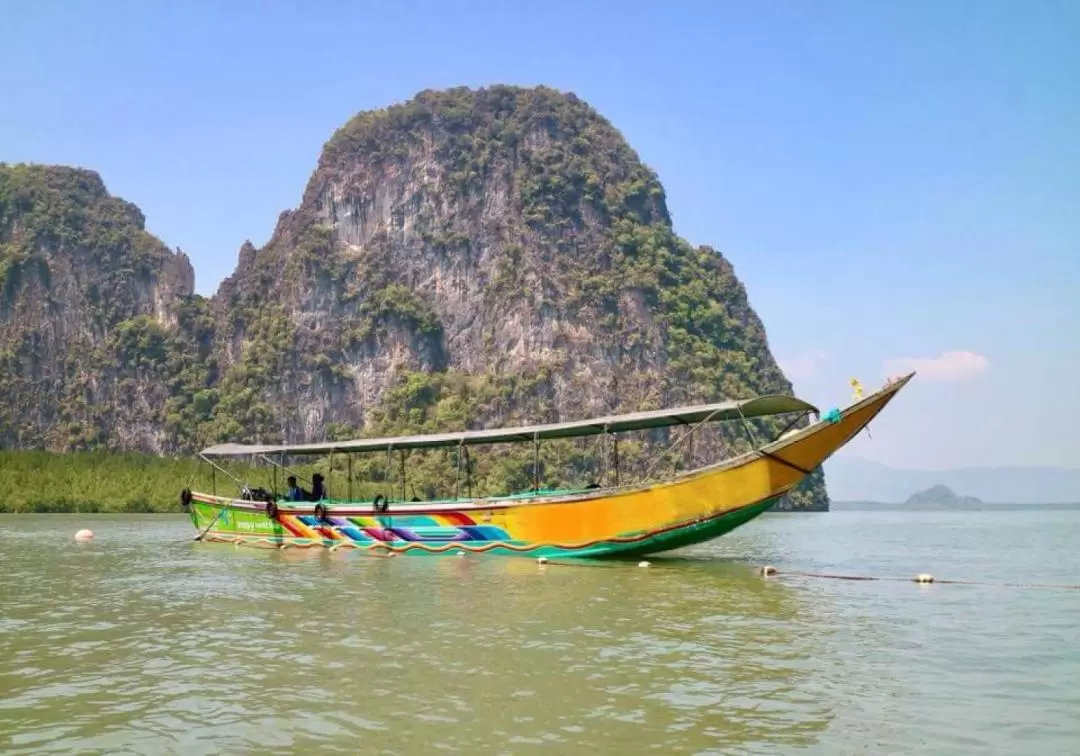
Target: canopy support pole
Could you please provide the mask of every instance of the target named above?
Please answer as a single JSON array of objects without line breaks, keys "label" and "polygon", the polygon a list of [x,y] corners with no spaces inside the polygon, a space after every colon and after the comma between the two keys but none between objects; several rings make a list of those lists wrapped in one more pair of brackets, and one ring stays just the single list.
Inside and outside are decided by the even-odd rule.
[{"label": "canopy support pole", "polygon": [[464,446],[466,483],[466,491],[468,499],[473,499],[471,475],[471,459],[468,451],[468,447]]},{"label": "canopy support pole", "polygon": [[618,435],[612,435],[613,441],[614,471],[615,487],[619,487],[620,460],[619,462],[619,448]]},{"label": "canopy support pole", "polygon": [[539,433],[534,431],[534,460],[533,468],[534,486],[533,488],[534,492],[539,491],[540,473],[539,466],[539,452],[540,448]]},{"label": "canopy support pole", "polygon": [[407,501],[406,486],[405,452],[405,449],[400,449],[400,462],[401,484],[401,501]]},{"label": "canopy support pole", "polygon": [[349,502],[353,501],[353,454],[347,454],[347,472],[348,478],[347,487],[347,491]]},{"label": "canopy support pole", "polygon": [[[385,477],[388,488],[388,492],[390,491],[389,486],[391,482],[392,470],[392,445],[387,447],[386,466],[386,473]],[[389,504],[389,497],[387,501]]]},{"label": "canopy support pole", "polygon": [[600,476],[599,481],[603,487],[608,485],[609,463],[606,446],[609,436],[608,424],[605,423],[602,433],[599,440],[600,450]]},{"label": "canopy support pole", "polygon": [[460,500],[460,495],[461,479],[464,443],[459,441],[457,452],[457,460],[454,496],[455,500]]}]

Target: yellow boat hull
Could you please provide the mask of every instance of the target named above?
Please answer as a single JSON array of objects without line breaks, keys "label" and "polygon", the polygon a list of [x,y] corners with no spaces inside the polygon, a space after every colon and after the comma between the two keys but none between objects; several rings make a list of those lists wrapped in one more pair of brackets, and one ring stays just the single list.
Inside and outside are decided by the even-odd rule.
[{"label": "yellow boat hull", "polygon": [[194,494],[189,512],[202,540],[272,547],[306,547],[359,549],[380,554],[432,554],[487,553],[555,557],[641,556],[670,550],[714,539],[764,513],[827,458],[862,431],[909,380],[911,375],[839,412],[750,453],[661,482],[606,489],[469,500],[393,504],[388,511],[376,511],[369,502],[323,502],[317,517],[314,504],[277,505]]}]

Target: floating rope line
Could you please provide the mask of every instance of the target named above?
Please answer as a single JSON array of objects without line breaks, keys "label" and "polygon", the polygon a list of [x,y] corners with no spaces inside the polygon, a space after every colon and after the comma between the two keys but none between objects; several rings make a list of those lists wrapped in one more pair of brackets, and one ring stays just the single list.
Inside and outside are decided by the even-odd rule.
[{"label": "floating rope line", "polygon": [[855,581],[908,582],[914,582],[920,584],[938,584],[971,585],[999,587],[1046,588],[1069,590],[1080,590],[1080,584],[1027,583],[983,581],[956,579],[938,579],[931,575],[923,573],[912,577],[880,576],[822,573],[799,571],[781,571],[770,565],[760,568],[760,574],[765,578],[786,576]]}]

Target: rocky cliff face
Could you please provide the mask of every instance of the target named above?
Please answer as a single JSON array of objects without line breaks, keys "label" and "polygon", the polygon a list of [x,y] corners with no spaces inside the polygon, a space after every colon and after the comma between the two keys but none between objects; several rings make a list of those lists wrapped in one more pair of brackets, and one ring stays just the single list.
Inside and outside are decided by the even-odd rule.
[{"label": "rocky cliff face", "polygon": [[110,196],[96,173],[67,167],[0,165],[0,394],[0,444],[6,447],[37,446],[80,448],[102,445],[160,451],[170,447],[161,412],[170,396],[169,373],[179,369],[184,357],[180,335],[193,285],[193,272],[186,256],[171,251],[145,231],[143,214],[132,204]]},{"label": "rocky cliff face", "polygon": [[[158,450],[217,440],[319,439],[352,433],[439,429],[502,422],[538,422],[791,390],[769,352],[763,329],[729,263],[715,249],[693,247],[674,234],[661,185],[614,128],[580,99],[551,89],[496,88],[422,93],[407,103],[356,116],[329,140],[298,208],[282,214],[272,238],[261,250],[245,243],[236,270],[209,303],[191,296],[191,267],[145,235],[140,217],[120,213],[143,267],[128,262],[129,252],[107,259],[100,244],[74,256],[86,270],[62,274],[63,286],[88,289],[104,271],[131,270],[122,287],[123,308],[94,330],[94,299],[65,298],[65,338],[102,357],[118,353],[114,341],[156,338],[168,343],[154,372],[131,360],[118,362],[117,371],[56,378],[55,392],[90,383],[103,414],[40,414],[28,403],[8,427],[22,429],[33,414],[34,434],[6,431],[14,443],[70,443],[58,424],[104,429],[97,442]],[[30,312],[42,283],[23,280],[8,301],[23,309],[3,316],[0,345],[53,326]],[[30,246],[9,212],[0,234],[58,265],[59,250],[38,235]],[[730,432],[717,432],[695,446],[697,460],[746,444]],[[623,449],[626,465],[644,467],[655,459],[649,449],[665,434],[652,434]],[[590,454],[569,447],[551,450],[555,461],[590,476]],[[520,459],[487,469],[493,483],[511,484]],[[123,382],[146,403],[120,409],[112,394]],[[130,206],[108,198],[99,183],[85,195],[88,205]],[[815,476],[799,502],[825,501],[822,480]],[[40,360],[43,366],[66,351],[55,335]],[[146,376],[166,377],[169,389],[156,392]],[[676,454],[671,465],[692,463]]]}]

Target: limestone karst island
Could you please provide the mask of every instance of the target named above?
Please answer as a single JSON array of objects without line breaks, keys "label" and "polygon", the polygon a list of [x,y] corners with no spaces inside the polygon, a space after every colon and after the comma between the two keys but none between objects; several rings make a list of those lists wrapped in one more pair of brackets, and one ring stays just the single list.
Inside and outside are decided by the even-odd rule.
[{"label": "limestone karst island", "polygon": [[[792,392],[769,349],[765,332],[729,262],[714,248],[692,246],[675,233],[660,182],[611,123],[580,98],[550,88],[496,87],[422,92],[405,103],[356,115],[330,136],[296,208],[281,213],[271,239],[261,248],[243,243],[235,270],[209,299],[194,293],[194,272],[186,255],[150,234],[138,206],[110,194],[102,177],[90,169],[47,165],[0,165],[0,445],[13,481],[0,506],[10,511],[177,510],[176,491],[210,484],[211,469],[193,462],[194,452],[217,443],[298,443],[538,424]],[[574,488],[609,474],[611,452],[593,438],[546,441],[541,461],[526,444],[468,460],[468,486],[482,492]],[[626,439],[616,451],[623,483],[658,467],[674,473],[752,448],[741,427],[704,428],[696,442],[669,449],[675,433],[667,428]],[[462,487],[461,456],[449,451],[411,459],[403,498],[435,498]],[[826,509],[828,497],[817,466],[774,507]],[[357,459],[348,481],[371,495],[399,474],[385,459]],[[754,419],[760,431],[780,430],[779,419]],[[54,466],[52,452],[77,452]]]}]

